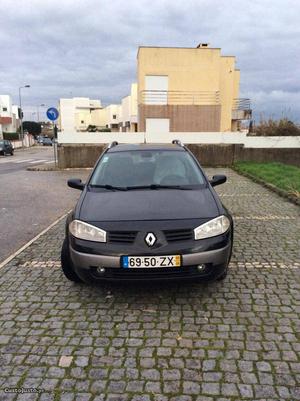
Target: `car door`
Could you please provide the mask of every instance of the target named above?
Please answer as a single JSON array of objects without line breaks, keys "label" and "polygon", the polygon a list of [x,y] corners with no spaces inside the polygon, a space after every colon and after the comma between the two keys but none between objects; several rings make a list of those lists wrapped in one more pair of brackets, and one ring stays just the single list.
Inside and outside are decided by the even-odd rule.
[{"label": "car door", "polygon": [[11,141],[5,140],[5,147],[4,145],[5,149],[5,152],[8,154],[12,153],[11,152],[12,146],[10,142]]}]

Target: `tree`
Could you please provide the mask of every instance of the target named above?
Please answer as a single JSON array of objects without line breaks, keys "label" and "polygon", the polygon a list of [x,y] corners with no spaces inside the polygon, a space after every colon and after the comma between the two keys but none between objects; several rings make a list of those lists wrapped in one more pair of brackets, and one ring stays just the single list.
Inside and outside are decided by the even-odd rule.
[{"label": "tree", "polygon": [[23,128],[24,132],[26,130],[31,134],[35,136],[40,135],[41,133],[41,124],[33,121],[24,121],[23,124]]}]

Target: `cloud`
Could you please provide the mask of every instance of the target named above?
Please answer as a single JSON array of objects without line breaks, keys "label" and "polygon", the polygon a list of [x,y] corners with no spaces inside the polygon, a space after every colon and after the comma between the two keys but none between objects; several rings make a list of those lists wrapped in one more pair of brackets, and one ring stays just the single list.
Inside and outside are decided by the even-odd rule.
[{"label": "cloud", "polygon": [[251,97],[256,117],[262,112],[277,117],[287,107],[295,119],[300,120],[300,81],[300,57],[298,49],[300,30],[298,19],[300,4],[298,0],[255,0],[251,1],[233,0],[224,3],[217,0],[151,0],[112,1],[108,0],[43,0],[28,0],[25,5],[23,0],[2,0],[0,19],[0,93],[9,93],[13,96],[14,102],[18,102],[18,87],[28,82],[32,87],[22,92],[24,103],[30,112],[39,104],[56,105],[60,97],[77,96],[87,96],[101,99],[104,104],[118,101],[129,92],[130,85],[136,78],[136,54],[138,45],[177,46],[195,46],[200,42],[208,42],[213,46],[222,48],[222,54],[237,56],[237,67],[241,69],[241,96]]}]

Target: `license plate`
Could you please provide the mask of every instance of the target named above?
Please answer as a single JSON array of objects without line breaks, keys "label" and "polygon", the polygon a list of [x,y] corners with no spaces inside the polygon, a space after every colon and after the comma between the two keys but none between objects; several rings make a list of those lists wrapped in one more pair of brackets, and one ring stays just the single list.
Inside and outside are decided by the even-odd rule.
[{"label": "license plate", "polygon": [[121,266],[124,268],[154,268],[167,267],[165,268],[172,267],[180,267],[181,263],[181,259],[180,255],[167,255],[165,256],[123,256],[121,260]]}]

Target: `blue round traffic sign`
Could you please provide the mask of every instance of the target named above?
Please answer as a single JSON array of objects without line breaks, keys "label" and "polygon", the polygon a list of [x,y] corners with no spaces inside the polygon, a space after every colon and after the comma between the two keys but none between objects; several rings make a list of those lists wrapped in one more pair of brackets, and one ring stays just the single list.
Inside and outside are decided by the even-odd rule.
[{"label": "blue round traffic sign", "polygon": [[57,120],[57,119],[59,115],[59,113],[57,109],[53,107],[52,107],[48,109],[46,113],[49,120],[53,121]]}]

